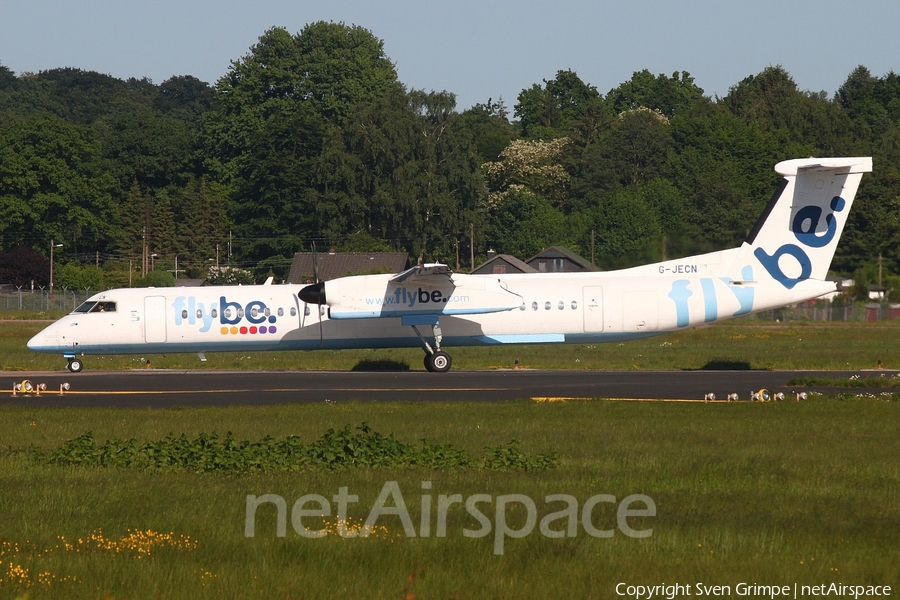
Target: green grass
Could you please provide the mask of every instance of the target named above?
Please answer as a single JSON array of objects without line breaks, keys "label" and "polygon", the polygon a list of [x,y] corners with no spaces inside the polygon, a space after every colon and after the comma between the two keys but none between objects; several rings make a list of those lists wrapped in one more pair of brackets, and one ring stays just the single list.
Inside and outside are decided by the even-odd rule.
[{"label": "green grass", "polygon": [[[881,361],[886,369],[900,369],[900,322],[809,324],[800,323],[762,324],[757,321],[737,321],[624,343],[585,345],[530,345],[447,348],[453,357],[455,369],[511,368],[518,362],[520,367],[548,369],[691,369],[716,368],[851,370],[873,368]],[[423,370],[421,349],[364,350],[288,352],[209,353],[207,362],[201,362],[195,354],[146,355],[85,357],[85,367],[90,370],[144,368],[148,358],[155,368],[184,369],[245,369],[249,370],[324,369],[405,369]],[[0,370],[62,370],[66,365],[61,356],[32,353],[26,347],[27,340],[47,324],[28,322],[0,322]]]},{"label": "green grass", "polygon": [[[705,582],[732,585],[742,581],[775,584],[837,582],[900,585],[897,539],[900,532],[900,403],[875,400],[818,398],[804,403],[673,404],[582,401],[563,403],[422,403],[358,402],[257,407],[139,409],[79,409],[3,408],[0,414],[0,509],[1,597],[117,598],[176,597],[207,598],[268,597],[351,598],[484,598],[615,597],[615,583]],[[48,451],[91,429],[97,439],[159,440],[170,432],[194,438],[202,433],[232,431],[237,440],[297,435],[309,444],[329,429],[363,423],[405,442],[451,443],[476,455],[516,438],[524,453],[558,453],[558,467],[538,472],[405,468],[367,468],[227,475],[180,470],[62,467],[35,461],[31,448]],[[290,504],[308,492],[330,497],[343,485],[360,498],[348,514],[361,523],[385,482],[396,479],[418,528],[422,481],[432,481],[431,494],[525,494],[537,502],[540,517],[562,506],[543,506],[546,494],[571,494],[581,503],[594,494],[647,494],[657,503],[657,517],[632,519],[635,528],[653,527],[652,537],[596,539],[580,530],[576,538],[547,539],[536,531],[523,539],[507,539],[503,556],[493,554],[493,538],[464,538],[461,529],[479,527],[459,504],[449,511],[447,538],[407,538],[397,517],[379,519],[386,531],[365,539],[304,539],[289,527],[285,538],[276,537],[273,507],[260,507],[255,538],[244,538],[245,495],[279,494]],[[147,555],[131,550],[137,529],[157,543]],[[615,527],[615,513],[601,505],[595,513],[597,527]],[[10,581],[9,564],[27,569],[29,585]],[[518,528],[524,516],[514,510],[508,520]],[[481,505],[493,522],[493,505]]]}]

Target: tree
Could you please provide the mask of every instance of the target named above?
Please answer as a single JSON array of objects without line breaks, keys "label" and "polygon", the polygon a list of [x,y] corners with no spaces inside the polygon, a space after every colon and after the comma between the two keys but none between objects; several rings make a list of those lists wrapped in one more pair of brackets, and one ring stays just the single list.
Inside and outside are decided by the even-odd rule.
[{"label": "tree", "polygon": [[651,242],[660,238],[662,233],[658,214],[648,203],[641,187],[634,186],[598,196],[594,199],[593,206],[584,217],[583,221],[587,236],[593,230],[596,243],[597,263],[609,267],[631,266],[645,261],[642,255]]},{"label": "tree", "polygon": [[491,209],[486,232],[489,246],[500,252],[509,254],[525,259],[550,246],[561,245],[577,250],[577,241],[580,237],[578,228],[572,229],[573,222],[568,219],[565,214],[539,195],[519,188],[503,195]]},{"label": "tree", "polygon": [[408,93],[398,91],[371,104],[361,105],[346,127],[346,153],[358,160],[358,178],[348,169],[340,172],[354,177],[353,181],[327,179],[330,189],[355,190],[341,197],[348,202],[341,212],[350,216],[347,232],[363,231],[392,240],[415,256],[428,256],[435,260],[448,260],[455,251],[455,240],[473,222],[479,222],[484,198],[484,187],[478,168],[478,156],[473,137],[465,127],[465,121],[455,111],[455,96],[446,92],[426,92],[414,90]]},{"label": "tree", "polygon": [[15,86],[17,82],[17,79],[14,72],[0,62],[0,92],[12,90]]},{"label": "tree", "polygon": [[93,265],[81,266],[75,263],[69,263],[59,267],[54,273],[54,288],[68,288],[74,290],[79,290],[90,289],[96,292],[103,289],[104,282],[103,273],[100,269]]},{"label": "tree", "polygon": [[789,73],[780,66],[768,67],[758,74],[750,76],[730,88],[728,95],[722,99],[722,104],[746,123],[772,135],[772,140],[779,140],[782,156],[797,156],[827,154],[845,154],[850,150],[847,138],[850,132],[850,122],[840,109],[821,95],[801,92]]},{"label": "tree", "polygon": [[643,107],[622,112],[611,129],[607,140],[608,158],[612,167],[618,174],[620,183],[626,185],[646,182],[656,177],[666,160],[668,151],[672,144],[672,139],[668,119],[660,112]]},{"label": "tree", "polygon": [[46,256],[27,246],[19,244],[7,252],[0,253],[0,281],[14,285],[30,288],[33,282],[35,288],[49,284],[49,260]]},{"label": "tree", "polygon": [[687,110],[695,102],[703,97],[703,90],[694,83],[694,79],[687,71],[674,72],[670,78],[662,74],[654,77],[647,69],[633,73],[632,79],[611,90],[607,95],[606,102],[612,105],[614,111],[618,114],[642,107],[657,111],[669,118]]},{"label": "tree", "polygon": [[56,117],[41,115],[16,122],[5,134],[5,144],[0,149],[0,233],[8,245],[39,240],[39,247],[53,239],[66,242],[71,249],[105,250],[115,231],[118,210],[111,197],[112,182],[101,159],[99,149],[88,128],[70,124]]},{"label": "tree", "polygon": [[156,110],[174,117],[182,121],[197,123],[204,114],[217,108],[217,103],[214,89],[208,84],[190,75],[173,77],[163,82],[159,88],[159,94],[155,99],[153,105]]},{"label": "tree", "polygon": [[[384,54],[383,43],[364,28],[320,21],[307,26],[295,37],[279,27],[268,30],[245,58],[233,63],[227,74],[219,80],[216,91],[220,109],[204,119],[204,139],[208,140],[216,162],[210,165],[232,191],[231,217],[244,244],[241,249],[247,258],[257,262],[270,258],[273,263],[287,260],[309,240],[320,236],[323,228],[331,238],[347,230],[341,225],[360,203],[356,185],[340,178],[352,178],[353,165],[333,173],[322,166],[358,164],[344,152],[346,122],[359,106],[369,105],[392,93],[403,92],[392,63]],[[340,205],[349,200],[355,208]]]},{"label": "tree", "polygon": [[556,78],[544,81],[544,87],[536,84],[520,93],[514,109],[525,137],[534,138],[553,138],[565,134],[592,105],[600,102],[601,98],[595,87],[586,84],[571,70],[557,71]]},{"label": "tree", "polygon": [[462,117],[465,123],[465,128],[473,133],[481,162],[498,160],[500,153],[517,135],[516,130],[508,120],[508,112],[502,100],[494,102],[490,98],[486,104],[477,104],[462,113]]},{"label": "tree", "polygon": [[501,153],[498,161],[483,163],[489,190],[488,202],[490,206],[499,205],[505,196],[511,193],[525,192],[539,195],[551,201],[558,206],[562,206],[567,196],[568,173],[561,163],[563,151],[569,142],[569,138],[560,138],[550,141],[535,140],[531,141],[521,139],[512,141]]}]

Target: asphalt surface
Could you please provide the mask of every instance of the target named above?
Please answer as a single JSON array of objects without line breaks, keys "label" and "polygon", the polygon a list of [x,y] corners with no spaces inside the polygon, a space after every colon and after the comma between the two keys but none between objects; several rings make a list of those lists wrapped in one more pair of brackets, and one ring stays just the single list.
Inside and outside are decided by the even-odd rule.
[{"label": "asphalt surface", "polygon": [[[804,388],[786,385],[789,380],[800,377],[847,379],[856,374],[863,378],[881,375],[892,376],[897,371],[567,371],[519,370],[429,372],[357,372],[337,371],[245,372],[150,370],[130,371],[86,371],[76,374],[65,372],[0,372],[0,405],[14,406],[145,407],[224,405],[253,405],[354,400],[369,401],[496,401],[529,398],[596,398],[703,401],[706,394],[714,393],[717,400],[725,400],[728,394],[737,393],[741,401],[749,401],[751,392],[766,388],[770,393],[783,392],[791,400],[795,391],[803,390],[826,392],[852,391],[879,393],[882,389],[834,388]],[[25,380],[47,386],[41,394],[12,394],[13,386]],[[60,385],[69,383],[69,390],[61,395]]]}]

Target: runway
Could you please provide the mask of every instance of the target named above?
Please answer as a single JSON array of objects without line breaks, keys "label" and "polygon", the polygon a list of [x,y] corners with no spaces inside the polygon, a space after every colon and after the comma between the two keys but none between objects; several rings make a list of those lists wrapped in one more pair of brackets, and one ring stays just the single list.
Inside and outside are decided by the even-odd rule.
[{"label": "runway", "polygon": [[[883,389],[837,388],[804,388],[786,385],[789,380],[800,377],[847,379],[854,375],[864,378],[883,374],[889,378],[895,371],[571,371],[523,370],[457,371],[442,374],[422,372],[275,371],[271,372],[137,370],[131,371],[84,372],[76,374],[65,372],[0,372],[0,400],[0,405],[10,406],[147,407],[247,405],[336,401],[502,401],[518,399],[607,398],[614,399],[703,401],[706,394],[713,393],[719,401],[735,392],[743,402],[749,400],[751,392],[765,388],[773,393],[781,391],[791,398],[794,391],[877,393]],[[25,380],[46,384],[47,389],[40,394],[12,394],[13,386]],[[69,391],[59,394],[62,383],[69,383]]]}]

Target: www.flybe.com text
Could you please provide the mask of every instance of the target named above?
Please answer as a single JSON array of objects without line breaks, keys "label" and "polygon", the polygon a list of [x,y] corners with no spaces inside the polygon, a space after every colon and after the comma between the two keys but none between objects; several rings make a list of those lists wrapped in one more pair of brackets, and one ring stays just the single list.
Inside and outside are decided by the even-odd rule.
[{"label": "www.flybe.com text", "polygon": [[401,305],[411,308],[418,304],[426,304],[431,303],[436,304],[452,302],[455,303],[468,301],[469,297],[464,295],[446,296],[439,290],[425,290],[420,287],[416,290],[410,290],[402,287],[396,289],[392,295],[382,297],[366,298],[366,304],[375,306],[384,305]]}]

